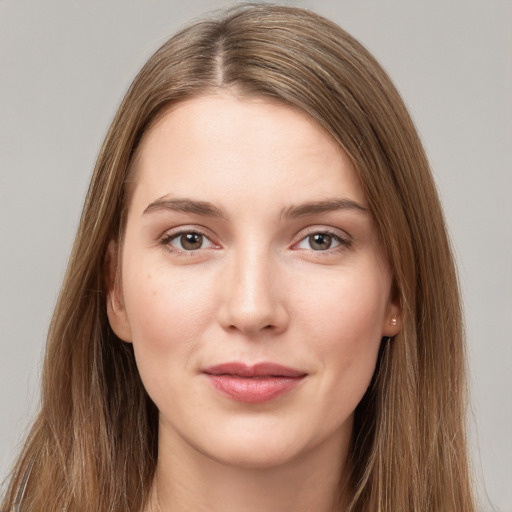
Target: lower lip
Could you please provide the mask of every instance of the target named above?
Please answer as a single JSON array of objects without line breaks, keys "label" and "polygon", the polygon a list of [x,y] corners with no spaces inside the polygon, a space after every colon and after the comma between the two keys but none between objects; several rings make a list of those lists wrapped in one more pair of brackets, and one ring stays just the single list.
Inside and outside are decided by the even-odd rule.
[{"label": "lower lip", "polygon": [[206,374],[210,382],[216,390],[234,400],[249,403],[262,403],[270,401],[282,396],[291,391],[299,385],[304,377],[259,377],[249,378],[232,375],[216,375]]}]

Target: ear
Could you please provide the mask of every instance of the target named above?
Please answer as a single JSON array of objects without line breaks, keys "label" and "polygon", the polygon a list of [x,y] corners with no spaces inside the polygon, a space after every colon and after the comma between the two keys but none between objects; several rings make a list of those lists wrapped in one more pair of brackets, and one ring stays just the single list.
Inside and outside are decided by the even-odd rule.
[{"label": "ear", "polygon": [[117,243],[112,240],[109,243],[105,257],[104,268],[107,294],[106,298],[107,314],[111,328],[120,339],[126,342],[132,342],[131,330],[123,300],[122,287],[122,281],[119,262],[119,251]]},{"label": "ear", "polygon": [[382,333],[382,337],[392,337],[397,335],[401,330],[403,326],[402,315],[402,309],[400,303],[399,297],[399,293],[395,290],[393,290],[392,295],[388,304],[384,321]]}]

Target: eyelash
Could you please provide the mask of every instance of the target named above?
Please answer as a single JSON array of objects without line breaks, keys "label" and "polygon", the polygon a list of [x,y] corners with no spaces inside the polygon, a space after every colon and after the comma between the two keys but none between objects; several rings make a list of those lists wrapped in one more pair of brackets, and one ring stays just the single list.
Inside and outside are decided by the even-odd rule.
[{"label": "eyelash", "polygon": [[[294,247],[298,246],[302,242],[315,235],[327,235],[339,244],[334,247],[324,250],[304,249],[315,255],[316,257],[320,257],[332,255],[347,249],[351,247],[352,243],[351,239],[342,236],[338,233],[328,229],[322,228],[324,229],[312,228],[308,233],[307,231],[298,242],[294,244]],[[302,250],[297,248],[296,250]]]},{"label": "eyelash", "polygon": [[181,256],[190,257],[195,255],[193,254],[197,252],[201,249],[193,250],[186,250],[180,249],[171,245],[171,242],[175,240],[184,235],[190,234],[199,235],[205,239],[213,246],[215,246],[210,237],[205,233],[200,230],[196,229],[182,229],[175,232],[165,234],[160,241],[160,245],[165,248],[168,252]]},{"label": "eyelash", "polygon": [[[299,241],[293,244],[294,250],[306,250],[319,257],[326,256],[342,251],[351,247],[352,241],[348,238],[343,237],[333,231],[326,229],[311,229],[311,231],[305,233]],[[192,250],[188,250],[180,249],[171,245],[171,242],[184,235],[190,234],[203,236],[212,246],[216,245],[207,234],[200,230],[196,229],[181,229],[183,230],[165,234],[158,243],[169,252],[179,256],[191,257],[203,248]],[[298,245],[314,235],[326,235],[330,237],[339,244],[334,247],[325,250],[303,249],[296,248]]]}]

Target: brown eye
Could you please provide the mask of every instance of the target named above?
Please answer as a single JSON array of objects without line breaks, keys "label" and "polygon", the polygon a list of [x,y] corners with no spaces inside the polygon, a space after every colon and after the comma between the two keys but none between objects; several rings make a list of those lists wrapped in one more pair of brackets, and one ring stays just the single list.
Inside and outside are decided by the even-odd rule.
[{"label": "brown eye", "polygon": [[318,231],[305,236],[295,247],[299,249],[320,252],[324,252],[342,245],[346,247],[350,245],[349,241],[333,233]]},{"label": "brown eye", "polygon": [[201,248],[203,240],[203,235],[196,233],[185,233],[180,236],[180,240],[182,248],[186,250],[193,250]]},{"label": "brown eye", "polygon": [[200,249],[204,249],[212,246],[211,241],[207,237],[200,233],[192,231],[187,232],[183,232],[174,236],[167,241],[168,244],[177,249],[183,251],[195,251]]},{"label": "brown eye", "polygon": [[333,241],[333,237],[326,233],[316,233],[309,236],[308,237],[309,246],[314,250],[321,251],[330,249],[332,245]]}]

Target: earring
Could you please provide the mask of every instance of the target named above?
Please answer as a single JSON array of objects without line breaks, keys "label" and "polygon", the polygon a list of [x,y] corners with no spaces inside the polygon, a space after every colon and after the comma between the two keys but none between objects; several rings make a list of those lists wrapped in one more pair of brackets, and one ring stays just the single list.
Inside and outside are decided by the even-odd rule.
[{"label": "earring", "polygon": [[391,320],[391,325],[396,326],[397,324],[397,319],[395,315]]}]

